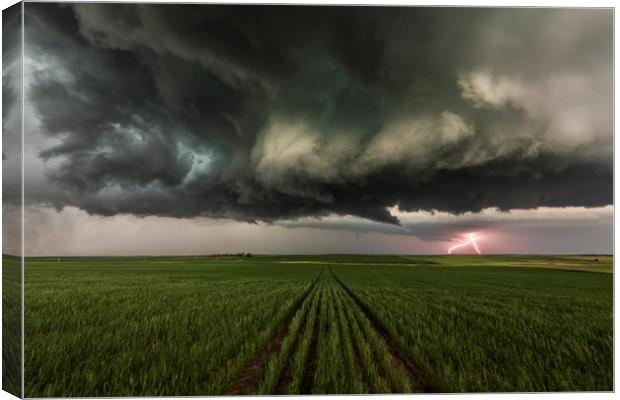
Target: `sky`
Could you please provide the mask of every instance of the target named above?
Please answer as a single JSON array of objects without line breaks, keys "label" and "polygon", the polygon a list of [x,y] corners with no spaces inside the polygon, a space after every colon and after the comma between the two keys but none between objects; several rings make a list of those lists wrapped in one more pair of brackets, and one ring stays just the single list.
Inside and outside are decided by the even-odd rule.
[{"label": "sky", "polygon": [[[27,255],[196,254],[236,252],[275,253],[355,253],[440,254],[476,231],[482,253],[612,253],[613,219],[613,15],[611,9],[562,9],[181,5],[25,3],[24,103],[25,251]],[[5,22],[3,41],[3,252],[14,253],[19,247],[19,63],[18,30]]]}]

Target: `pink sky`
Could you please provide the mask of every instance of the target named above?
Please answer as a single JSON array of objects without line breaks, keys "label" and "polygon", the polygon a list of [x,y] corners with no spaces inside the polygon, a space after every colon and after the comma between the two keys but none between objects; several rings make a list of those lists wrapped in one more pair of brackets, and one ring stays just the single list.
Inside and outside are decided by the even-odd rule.
[{"label": "pink sky", "polygon": [[[371,222],[350,216],[329,216],[321,219],[307,218],[295,221],[283,221],[273,224],[258,223],[254,224],[205,218],[186,219],[121,215],[109,217],[94,216],[75,208],[68,207],[60,211],[44,207],[31,207],[26,210],[25,250],[27,255],[167,255],[249,252],[260,253],[312,253],[443,254],[470,232],[477,232],[481,237],[477,243],[482,253],[612,253],[613,206],[596,208],[540,208],[536,210],[514,210],[508,213],[490,209],[458,216],[445,213],[402,213],[392,210],[402,222],[402,227]],[[12,253],[19,246],[9,228],[18,221],[16,211],[5,207],[4,251]],[[454,253],[473,253],[473,247],[467,246]]]}]

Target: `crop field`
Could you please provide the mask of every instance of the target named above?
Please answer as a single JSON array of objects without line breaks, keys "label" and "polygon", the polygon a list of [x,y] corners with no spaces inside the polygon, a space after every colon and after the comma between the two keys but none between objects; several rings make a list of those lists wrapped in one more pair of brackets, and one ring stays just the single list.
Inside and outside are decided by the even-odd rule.
[{"label": "crop field", "polygon": [[2,332],[3,336],[2,345],[2,389],[20,398],[22,385],[21,378],[21,341],[22,343],[21,331],[21,259],[16,257],[4,256],[2,262]]},{"label": "crop field", "polygon": [[323,256],[260,256],[36,258],[26,259],[25,391],[27,397],[286,394],[541,391],[613,391],[613,295],[612,257],[599,256],[565,257],[531,256],[377,256],[327,255]]}]

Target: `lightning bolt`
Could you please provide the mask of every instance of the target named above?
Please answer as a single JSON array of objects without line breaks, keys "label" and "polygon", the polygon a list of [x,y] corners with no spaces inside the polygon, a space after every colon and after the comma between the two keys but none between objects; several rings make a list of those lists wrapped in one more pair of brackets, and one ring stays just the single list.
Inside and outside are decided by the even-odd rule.
[{"label": "lightning bolt", "polygon": [[468,233],[466,237],[467,239],[461,243],[455,245],[448,249],[448,254],[452,254],[454,250],[471,244],[477,253],[477,254],[481,254],[480,248],[479,250],[476,240],[480,240],[481,236],[479,236],[475,233]]}]

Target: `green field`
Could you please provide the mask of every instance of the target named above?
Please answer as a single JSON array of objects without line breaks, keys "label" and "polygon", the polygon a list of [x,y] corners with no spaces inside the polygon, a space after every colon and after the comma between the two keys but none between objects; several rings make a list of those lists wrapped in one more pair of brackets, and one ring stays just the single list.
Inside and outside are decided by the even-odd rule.
[{"label": "green field", "polygon": [[421,257],[329,255],[321,256],[62,258],[32,258],[26,260],[25,393],[27,397],[255,394],[440,392],[555,391],[609,391],[613,389],[613,281],[611,257],[482,256],[456,257],[434,256]]},{"label": "green field", "polygon": [[2,344],[2,389],[20,398],[22,386],[21,375],[22,364],[21,351],[22,338],[21,333],[22,322],[21,293],[21,258],[10,256],[3,256],[2,263],[2,333],[3,337]]}]

